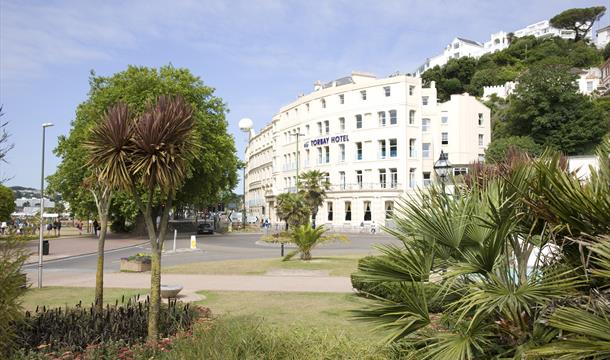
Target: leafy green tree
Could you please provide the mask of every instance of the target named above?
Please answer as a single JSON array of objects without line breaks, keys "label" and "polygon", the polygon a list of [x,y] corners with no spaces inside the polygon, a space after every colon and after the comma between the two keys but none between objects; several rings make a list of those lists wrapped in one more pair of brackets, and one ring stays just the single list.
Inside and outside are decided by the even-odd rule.
[{"label": "leafy green tree", "polygon": [[311,170],[302,173],[299,177],[299,192],[303,197],[308,205],[310,210],[313,227],[315,228],[316,224],[316,218],[319,208],[323,203],[326,198],[326,191],[330,189],[330,183],[327,179],[326,174],[318,170]]},{"label": "leafy green tree", "polygon": [[307,223],[311,213],[307,203],[301,194],[293,193],[282,193],[277,196],[276,205],[276,213],[278,217],[286,222],[286,229],[288,230],[289,226],[298,226]]},{"label": "leafy green tree", "polygon": [[605,6],[595,6],[597,7],[581,8],[575,8],[566,10],[555,16],[549,20],[550,25],[557,28],[572,30],[575,32],[575,41],[585,38],[595,22],[603,16],[606,10]]},{"label": "leafy green tree", "polygon": [[[9,143],[9,139],[10,135],[6,130],[8,122],[0,121],[0,162],[6,162],[5,157],[8,152],[14,147],[15,144]],[[3,106],[0,106],[0,119],[4,114],[2,111]],[[0,178],[0,184],[7,180]]]},{"label": "leafy green tree", "polygon": [[[55,174],[50,177],[50,188],[54,191],[62,194],[63,198],[70,203],[76,216],[90,219],[96,212],[96,206],[90,191],[83,186],[83,181],[92,175],[86,165],[83,146],[91,128],[100,122],[109,107],[119,102],[127,104],[133,116],[141,115],[158,96],[169,94],[180,95],[192,106],[196,129],[198,154],[187,175],[186,181],[177,194],[175,202],[176,206],[185,205],[206,206],[217,202],[220,191],[232,189],[237,182],[237,160],[233,137],[226,132],[228,126],[225,116],[227,109],[221,98],[215,96],[213,88],[205,85],[201,79],[193,75],[188,69],[178,68],[168,65],[158,69],[145,67],[129,66],[126,70],[107,77],[91,74],[89,81],[90,86],[89,97],[77,107],[69,136],[60,136],[58,146],[54,151],[61,161]],[[131,197],[120,196],[120,192],[115,195],[109,213],[115,217],[110,220],[133,221],[131,209],[137,207]],[[155,216],[161,212],[161,202],[155,201]]]},{"label": "leafy green tree", "polygon": [[0,240],[0,325],[0,357],[8,359],[12,358],[16,338],[14,322],[20,320],[23,316],[23,311],[21,301],[22,297],[27,290],[25,275],[21,272],[22,265],[28,257],[28,253],[22,243],[19,240],[12,238]]},{"label": "leafy green tree", "polygon": [[13,191],[9,188],[0,184],[0,221],[6,221],[10,220],[10,216],[15,210],[15,199]]},{"label": "leafy green tree", "polygon": [[436,82],[437,93],[440,101],[445,101],[449,100],[451,94],[463,93],[466,89],[465,86],[469,84],[471,79],[474,74],[476,67],[476,59],[469,57],[463,57],[456,59],[451,59],[442,67],[436,66],[428,70],[422,74],[422,80],[425,86],[429,86],[432,80]]},{"label": "leafy green tree", "polygon": [[[182,97],[161,96],[143,113],[133,120],[126,104],[115,104],[117,116],[107,116],[93,131],[89,141],[86,145],[90,153],[89,164],[93,166],[100,182],[111,188],[121,188],[130,193],[144,217],[152,252],[151,275],[151,296],[148,323],[148,339],[154,342],[158,339],[160,298],[161,266],[161,252],[168,228],[169,214],[174,205],[175,196],[184,183],[192,167],[196,164],[194,160],[198,153],[196,126],[191,105]],[[154,203],[156,197],[162,204],[162,210],[158,224],[154,219]]]},{"label": "leafy green tree", "polygon": [[582,154],[588,152],[598,144],[609,129],[609,120],[600,109],[595,106],[589,98],[579,93],[575,81],[575,76],[569,73],[569,68],[560,65],[550,66],[537,65],[531,68],[519,78],[519,82],[514,93],[509,100],[509,106],[506,112],[506,122],[508,134],[518,136],[529,136],[538,144],[558,150],[569,155]]},{"label": "leafy green tree", "polygon": [[485,151],[485,160],[494,163],[503,162],[506,158],[507,152],[511,149],[526,153],[532,156],[539,156],[543,151],[542,147],[534,142],[530,137],[524,136],[511,136],[509,137],[496,139],[492,140]]},{"label": "leafy green tree", "polygon": [[603,52],[603,56],[604,60],[606,60],[610,59],[610,41],[604,48]]}]

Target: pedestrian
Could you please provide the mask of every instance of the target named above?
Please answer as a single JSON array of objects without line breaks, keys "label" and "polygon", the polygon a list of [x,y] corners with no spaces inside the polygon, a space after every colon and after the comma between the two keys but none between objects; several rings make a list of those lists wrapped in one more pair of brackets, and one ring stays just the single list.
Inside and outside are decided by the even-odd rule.
[{"label": "pedestrian", "polygon": [[79,232],[79,235],[82,235],[82,221],[79,220],[76,225],[77,228]]},{"label": "pedestrian", "polygon": [[97,220],[94,220],[93,224],[93,228],[95,236],[98,236],[98,228],[99,224],[98,224]]},{"label": "pedestrian", "polygon": [[376,232],[376,225],[374,221],[373,221],[371,225],[371,229],[370,230],[372,234],[375,234]]},{"label": "pedestrian", "polygon": [[57,222],[57,236],[60,237],[61,235],[61,230],[62,224],[60,219],[58,219]]}]

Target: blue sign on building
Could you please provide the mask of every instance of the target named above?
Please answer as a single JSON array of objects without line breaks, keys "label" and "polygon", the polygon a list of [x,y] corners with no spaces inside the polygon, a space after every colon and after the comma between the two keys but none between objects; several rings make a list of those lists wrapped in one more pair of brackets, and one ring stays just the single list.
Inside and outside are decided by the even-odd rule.
[{"label": "blue sign on building", "polygon": [[304,143],[304,147],[307,148],[311,146],[312,147],[323,146],[330,144],[328,143],[339,143],[348,142],[349,140],[348,135],[338,135],[336,136],[330,136],[319,138],[313,139],[309,141]]}]

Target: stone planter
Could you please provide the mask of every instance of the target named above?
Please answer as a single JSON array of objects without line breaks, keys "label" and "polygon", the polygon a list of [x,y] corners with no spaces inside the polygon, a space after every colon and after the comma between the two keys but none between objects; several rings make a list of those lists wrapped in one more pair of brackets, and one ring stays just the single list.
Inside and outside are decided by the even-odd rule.
[{"label": "stone planter", "polygon": [[129,272],[143,272],[150,271],[151,269],[151,262],[149,261],[131,260],[124,258],[122,259],[121,260],[120,267],[120,271]]},{"label": "stone planter", "polygon": [[175,299],[180,291],[184,288],[183,287],[179,285],[162,285],[160,286],[161,296],[162,298]]}]

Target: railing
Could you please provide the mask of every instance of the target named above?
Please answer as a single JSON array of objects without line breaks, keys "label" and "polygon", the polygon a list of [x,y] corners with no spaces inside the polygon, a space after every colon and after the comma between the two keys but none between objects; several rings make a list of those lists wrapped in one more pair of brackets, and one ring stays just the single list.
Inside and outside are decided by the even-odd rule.
[{"label": "railing", "polygon": [[350,183],[334,185],[331,185],[329,191],[335,192],[346,191],[373,190],[395,190],[401,188],[401,183],[389,183]]}]

